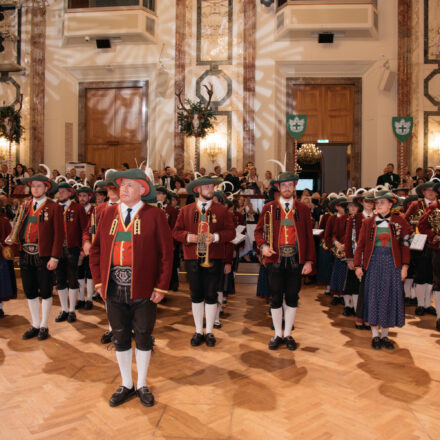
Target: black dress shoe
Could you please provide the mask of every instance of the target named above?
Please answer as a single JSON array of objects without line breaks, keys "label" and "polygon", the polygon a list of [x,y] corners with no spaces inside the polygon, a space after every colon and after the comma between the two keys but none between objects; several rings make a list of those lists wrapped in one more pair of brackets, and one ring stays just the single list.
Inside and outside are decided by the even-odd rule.
[{"label": "black dress shoe", "polygon": [[285,340],[287,349],[293,351],[297,349],[297,344],[295,340],[290,336],[288,336]]},{"label": "black dress shoe", "polygon": [[95,294],[92,298],[93,301],[97,301],[98,302],[102,301],[101,295],[97,293],[98,294]]},{"label": "black dress shoe", "polygon": [[220,322],[218,323],[214,323],[213,327],[216,329],[220,329],[222,328],[222,324]]},{"label": "black dress shoe", "polygon": [[345,305],[345,301],[343,297],[342,296],[338,298],[338,301],[340,305]]},{"label": "black dress shoe", "polygon": [[351,306],[350,311],[352,316],[356,316],[356,312],[353,306],[352,308]]},{"label": "black dress shoe", "polygon": [[214,335],[211,333],[207,333],[205,337],[205,342],[208,347],[214,347],[216,343],[216,339]]},{"label": "black dress shoe", "polygon": [[363,326],[363,330],[371,330],[371,326],[368,325],[364,323]]},{"label": "black dress shoe", "polygon": [[48,339],[49,335],[49,333],[48,328],[44,327],[42,327],[39,329],[38,338],[36,338],[40,341]]},{"label": "black dress shoe", "polygon": [[416,307],[415,311],[415,315],[419,316],[423,316],[425,313],[425,308],[420,306],[419,306],[417,307]]},{"label": "black dress shoe", "polygon": [[93,305],[92,301],[86,301],[84,305],[84,310],[91,310],[93,307]]},{"label": "black dress shoe", "polygon": [[359,324],[355,323],[355,328],[358,330],[363,330],[364,328],[364,324]]},{"label": "black dress shoe", "polygon": [[417,306],[417,297],[416,299],[415,297],[411,299],[411,303],[413,306]]},{"label": "black dress shoe", "polygon": [[431,315],[436,316],[437,314],[436,310],[433,306],[429,306],[431,307],[425,308],[425,313]]},{"label": "black dress shoe", "polygon": [[109,403],[110,407],[115,407],[121,405],[134,396],[135,396],[136,392],[134,388],[134,386],[130,389],[127,388],[123,386],[120,386],[111,397]]},{"label": "black dress shoe", "polygon": [[348,317],[349,316],[353,315],[352,314],[351,312],[351,308],[346,306],[347,307],[344,307],[343,315]]},{"label": "black dress shoe", "polygon": [[436,330],[439,331],[440,331],[440,317],[438,320],[437,318],[436,326]]},{"label": "black dress shoe", "polygon": [[30,327],[22,336],[22,339],[27,340],[35,337],[38,336],[39,332],[39,329],[34,327]]},{"label": "black dress shoe", "polygon": [[274,350],[278,349],[278,347],[284,343],[284,339],[278,336],[273,336],[275,337],[272,337],[268,345],[268,347],[270,350]]},{"label": "black dress shoe", "polygon": [[3,309],[0,309],[0,318],[4,318],[5,315]]},{"label": "black dress shoe", "polygon": [[331,294],[331,292],[326,290],[324,293],[325,296],[330,296]]},{"label": "black dress shoe", "polygon": [[339,304],[339,298],[338,298],[335,296],[334,295],[330,304],[333,306],[335,306]]},{"label": "black dress shoe", "polygon": [[85,301],[81,300],[79,300],[76,305],[75,308],[76,310],[84,308],[85,305]]},{"label": "black dress shoe", "polygon": [[384,348],[388,350],[392,350],[394,349],[394,345],[393,342],[388,339],[388,337],[383,337],[385,338],[381,338],[381,344]]},{"label": "black dress shoe", "polygon": [[112,340],[112,335],[113,337],[112,331],[107,331],[102,335],[101,340],[101,344],[107,344],[111,342]]},{"label": "black dress shoe", "polygon": [[153,394],[151,392],[148,387],[145,386],[137,390],[137,394],[139,397],[142,405],[148,407],[149,407],[153,406],[155,402]]},{"label": "black dress shoe", "polygon": [[56,318],[55,317],[55,322],[60,322],[67,321],[68,317],[68,312],[63,311],[62,310]]},{"label": "black dress shoe", "polygon": [[191,340],[191,346],[200,346],[205,339],[204,335],[196,332],[193,336]]},{"label": "black dress shoe", "polygon": [[376,350],[380,350],[382,346],[381,341],[382,340],[378,337],[374,337],[372,340],[372,348]]},{"label": "black dress shoe", "polygon": [[67,320],[70,324],[71,323],[75,322],[77,318],[76,319],[76,315],[75,312],[69,312],[68,315]]},{"label": "black dress shoe", "polygon": [[412,303],[411,298],[407,297],[405,297],[404,302],[405,306],[409,306],[413,304]]}]

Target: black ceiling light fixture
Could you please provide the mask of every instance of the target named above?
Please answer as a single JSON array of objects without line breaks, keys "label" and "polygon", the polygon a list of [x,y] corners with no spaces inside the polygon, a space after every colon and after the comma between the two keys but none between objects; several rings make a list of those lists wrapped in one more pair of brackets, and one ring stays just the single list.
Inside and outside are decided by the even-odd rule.
[{"label": "black ceiling light fixture", "polygon": [[270,7],[274,2],[274,0],[260,0],[261,4],[267,7]]}]

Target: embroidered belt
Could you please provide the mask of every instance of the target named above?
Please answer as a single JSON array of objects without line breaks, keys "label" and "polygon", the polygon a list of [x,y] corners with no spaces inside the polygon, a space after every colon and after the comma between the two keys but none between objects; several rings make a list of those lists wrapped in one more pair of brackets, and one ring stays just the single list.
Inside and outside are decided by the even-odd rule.
[{"label": "embroidered belt", "polygon": [[113,266],[111,269],[110,276],[111,278],[117,285],[122,286],[130,286],[131,284],[132,272],[132,267],[130,266]]},{"label": "embroidered belt", "polygon": [[290,258],[296,255],[297,253],[297,247],[294,245],[284,245],[280,246],[280,256]]},{"label": "embroidered belt", "polygon": [[29,255],[38,255],[38,244],[36,243],[23,243],[22,246],[23,251]]}]

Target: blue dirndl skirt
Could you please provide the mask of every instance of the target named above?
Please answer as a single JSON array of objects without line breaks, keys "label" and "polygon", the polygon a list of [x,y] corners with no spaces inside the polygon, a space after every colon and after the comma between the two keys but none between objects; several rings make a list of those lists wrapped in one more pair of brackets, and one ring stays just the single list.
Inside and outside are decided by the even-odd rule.
[{"label": "blue dirndl skirt", "polygon": [[391,248],[375,246],[368,269],[365,275],[364,294],[364,320],[371,325],[378,325],[384,327],[403,327],[405,323],[404,294],[400,268],[395,268]]},{"label": "blue dirndl skirt", "polygon": [[16,298],[17,292],[15,276],[14,272],[13,263],[0,257],[0,302],[5,301]]},{"label": "blue dirndl skirt", "polygon": [[332,272],[333,258],[333,254],[328,250],[322,249],[322,245],[318,246],[317,265],[317,273],[316,278],[318,282],[326,284],[326,285],[330,283],[331,276]]},{"label": "blue dirndl skirt", "polygon": [[347,274],[348,267],[346,263],[340,259],[334,257],[334,262],[333,267],[330,284],[330,289],[332,294],[340,295],[344,295],[344,290]]}]

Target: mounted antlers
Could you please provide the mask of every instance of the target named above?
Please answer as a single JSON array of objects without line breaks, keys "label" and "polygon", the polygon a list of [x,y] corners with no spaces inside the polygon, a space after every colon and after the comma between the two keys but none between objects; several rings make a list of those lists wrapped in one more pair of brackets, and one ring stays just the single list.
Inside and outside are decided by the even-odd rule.
[{"label": "mounted antlers", "polygon": [[214,91],[213,93],[213,86],[211,83],[208,88],[207,84],[202,86],[206,89],[208,96],[208,101],[206,105],[206,110],[209,110],[210,105]]},{"label": "mounted antlers", "polygon": [[182,92],[183,94],[183,89],[180,89],[179,91],[175,93],[175,96],[178,98],[179,102],[180,105],[177,106],[178,110],[184,111],[188,114],[190,114],[190,112],[185,106],[181,98]]}]

